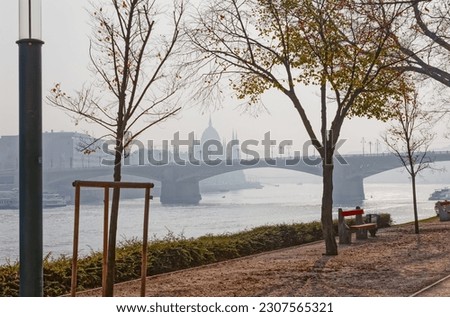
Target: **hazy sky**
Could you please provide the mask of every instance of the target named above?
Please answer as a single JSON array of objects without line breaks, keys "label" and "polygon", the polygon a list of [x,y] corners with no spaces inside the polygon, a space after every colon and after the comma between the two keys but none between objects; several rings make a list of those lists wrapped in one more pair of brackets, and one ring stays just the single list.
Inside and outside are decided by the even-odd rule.
[{"label": "hazy sky", "polygon": [[[271,131],[271,135],[278,143],[284,139],[293,140],[294,146],[299,148],[307,138],[297,113],[287,98],[280,93],[269,93],[263,99],[268,111],[259,113],[257,117],[244,113],[242,108],[237,107],[237,102],[231,98],[224,103],[221,110],[207,110],[196,107],[187,107],[176,117],[150,130],[143,136],[144,140],[151,138],[158,144],[161,139],[171,139],[174,132],[179,130],[182,137],[193,130],[199,138],[201,133],[207,126],[210,113],[215,127],[223,138],[231,139],[232,130],[236,130],[240,139],[252,138],[258,140],[262,140],[265,132]],[[51,87],[57,82],[61,82],[67,91],[77,90],[91,75],[87,69],[88,61],[88,36],[90,32],[87,12],[88,0],[43,0],[43,39],[45,43],[43,47],[43,96],[47,95]],[[18,134],[18,48],[16,42],[18,35],[18,1],[2,1],[2,8],[0,12],[0,39],[2,44],[0,81],[1,95],[0,135]],[[375,144],[384,128],[383,124],[374,120],[352,119],[345,122],[341,138],[348,139],[341,149],[341,153],[352,152],[362,152],[362,138]],[[71,122],[70,118],[61,111],[43,102],[43,123],[44,131],[82,131]],[[436,148],[448,147],[449,140],[442,139],[435,143]],[[314,94],[308,93],[303,95],[303,100],[314,104]],[[83,128],[95,133],[102,133],[94,124]],[[364,149],[369,153],[369,146],[367,142]],[[371,152],[375,152],[374,144]]]}]

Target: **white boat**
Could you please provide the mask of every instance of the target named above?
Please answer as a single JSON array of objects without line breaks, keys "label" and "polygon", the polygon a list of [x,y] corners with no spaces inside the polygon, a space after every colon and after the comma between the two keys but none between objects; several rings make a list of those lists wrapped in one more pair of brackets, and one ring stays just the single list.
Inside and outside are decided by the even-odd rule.
[{"label": "white boat", "polygon": [[10,209],[12,208],[13,196],[13,192],[9,191],[0,191],[0,209]]},{"label": "white boat", "polygon": [[[0,209],[19,209],[19,190],[15,189],[11,191],[6,191],[0,192]],[[56,193],[43,192],[42,198],[42,202],[43,208],[49,208],[62,207],[67,205],[67,201],[60,195]]]},{"label": "white boat", "polygon": [[11,209],[11,206],[12,202],[10,198],[1,197],[0,200],[0,209]]},{"label": "white boat", "polygon": [[62,207],[67,205],[67,202],[63,197],[56,193],[50,193],[44,192],[43,195],[43,208],[49,208]]},{"label": "white boat", "polygon": [[437,189],[429,196],[429,200],[450,200],[450,188],[446,187],[441,189]]}]

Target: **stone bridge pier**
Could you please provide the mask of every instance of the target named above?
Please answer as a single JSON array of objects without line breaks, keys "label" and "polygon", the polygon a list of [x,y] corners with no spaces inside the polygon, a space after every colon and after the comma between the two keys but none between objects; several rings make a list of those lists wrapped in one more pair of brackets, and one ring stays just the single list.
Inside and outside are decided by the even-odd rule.
[{"label": "stone bridge pier", "polygon": [[351,172],[349,168],[341,167],[342,168],[337,167],[335,169],[333,181],[333,201],[334,205],[342,205],[349,204],[349,206],[358,205],[362,203],[365,198],[363,182],[363,176]]}]

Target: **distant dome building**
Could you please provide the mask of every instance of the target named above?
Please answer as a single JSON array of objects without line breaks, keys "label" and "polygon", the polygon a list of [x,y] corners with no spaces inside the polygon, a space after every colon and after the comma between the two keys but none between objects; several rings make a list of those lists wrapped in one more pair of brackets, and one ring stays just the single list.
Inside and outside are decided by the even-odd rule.
[{"label": "distant dome building", "polygon": [[212,125],[212,120],[210,116],[209,123],[209,124],[202,134],[200,144],[201,145],[203,146],[207,141],[216,141],[220,142],[220,137],[217,131]]},{"label": "distant dome building", "polygon": [[[220,135],[217,131],[213,126],[211,117],[210,117],[208,126],[203,132],[201,136],[200,145],[199,149],[196,154],[196,157],[203,161],[204,152],[207,151],[211,154],[207,157],[211,160],[220,159],[239,159],[239,142],[237,138],[237,134],[233,131],[232,137],[230,143],[227,143],[226,140],[221,141]],[[222,154],[212,154],[217,152]]]},{"label": "distant dome building", "polygon": [[[210,116],[208,127],[203,131],[201,136],[200,145],[198,152],[197,156],[199,160],[204,161],[205,159],[208,160],[225,159],[224,152],[224,148],[222,143],[221,143],[219,134],[216,129],[212,125],[212,120]],[[209,153],[218,153],[218,152],[222,154],[215,154],[213,155]]]},{"label": "distant dome building", "polygon": [[[201,135],[200,146],[197,157],[202,161],[206,158],[209,160],[214,160],[219,159],[223,160],[228,159],[239,159],[239,142],[237,138],[237,134],[233,131],[231,140],[229,144],[225,141],[221,142],[220,136],[216,129],[213,127],[211,118],[210,117],[208,126]],[[216,176],[200,181],[200,188],[201,192],[223,192],[231,190],[236,190],[250,188],[261,188],[261,185],[257,182],[248,182],[243,171],[240,170]],[[204,158],[204,151],[209,151],[209,155]],[[211,154],[216,152],[220,149],[221,154]]]}]

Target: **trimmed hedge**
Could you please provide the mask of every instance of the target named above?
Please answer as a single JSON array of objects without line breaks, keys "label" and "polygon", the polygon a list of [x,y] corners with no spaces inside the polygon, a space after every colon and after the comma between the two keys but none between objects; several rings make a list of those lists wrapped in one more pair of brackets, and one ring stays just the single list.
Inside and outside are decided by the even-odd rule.
[{"label": "trimmed hedge", "polygon": [[[207,264],[254,254],[307,243],[323,239],[320,222],[313,222],[306,224],[302,223],[289,225],[285,224],[258,227],[254,229],[234,234],[209,235],[193,239],[187,239],[183,237],[175,237],[172,233],[162,240],[152,241],[149,245],[147,275],[154,275]],[[71,258],[64,256],[54,259],[49,256],[44,259],[44,296],[60,296],[70,292],[71,276]],[[116,261],[116,283],[140,278],[141,254],[141,242],[135,239],[122,242],[117,248]],[[80,259],[78,263],[78,290],[89,289],[101,287],[102,271],[102,252],[92,252],[91,254]],[[0,296],[18,296],[19,286],[19,263],[8,263],[0,267]],[[388,214],[382,217],[389,226],[391,221]],[[337,223],[335,223],[335,230],[337,233]]]}]

